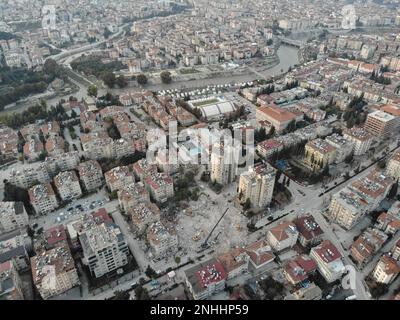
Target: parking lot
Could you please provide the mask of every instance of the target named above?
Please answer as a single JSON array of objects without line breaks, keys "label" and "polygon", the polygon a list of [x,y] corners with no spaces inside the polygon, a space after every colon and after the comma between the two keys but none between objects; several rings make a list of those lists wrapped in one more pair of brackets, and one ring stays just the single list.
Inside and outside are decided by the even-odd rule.
[{"label": "parking lot", "polygon": [[88,213],[97,210],[103,206],[104,206],[108,199],[106,193],[106,192],[103,188],[100,192],[93,194],[83,198],[77,199],[72,202],[66,206],[46,215],[36,217],[31,220],[31,225],[37,224],[38,228],[48,229],[55,225],[63,224],[64,225],[78,218],[79,215],[83,213]]}]

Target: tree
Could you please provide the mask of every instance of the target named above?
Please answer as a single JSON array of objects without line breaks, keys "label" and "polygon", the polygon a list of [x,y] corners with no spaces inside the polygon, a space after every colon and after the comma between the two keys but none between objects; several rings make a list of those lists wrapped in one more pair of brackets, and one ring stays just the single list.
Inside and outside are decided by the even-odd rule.
[{"label": "tree", "polygon": [[349,155],[345,157],[344,162],[347,164],[351,163],[353,160],[353,153],[349,154]]},{"label": "tree", "polygon": [[355,119],[351,116],[347,119],[346,123],[346,127],[348,128],[352,128],[353,127],[355,123]]},{"label": "tree", "polygon": [[116,78],[114,73],[110,71],[104,73],[102,78],[104,82],[109,88],[113,88],[115,86],[116,82]]},{"label": "tree", "polygon": [[275,182],[279,182],[280,178],[282,174],[282,171],[281,170],[277,170],[276,174],[276,178]]},{"label": "tree", "polygon": [[290,185],[290,178],[288,178],[286,184],[287,187],[291,186]]},{"label": "tree", "polygon": [[385,169],[386,167],[386,161],[383,159],[378,162],[378,167],[381,169]]},{"label": "tree", "polygon": [[35,234],[35,232],[28,224],[27,233],[30,238],[33,238]]},{"label": "tree", "polygon": [[283,294],[285,289],[284,285],[274,279],[270,276],[267,279],[260,281],[260,286],[264,292],[267,300],[273,300],[277,298],[281,298]]},{"label": "tree", "polygon": [[157,276],[157,274],[154,269],[151,268],[150,265],[148,265],[146,270],[145,273],[149,278],[155,278],[153,277]]},{"label": "tree", "polygon": [[121,291],[119,290],[114,292],[114,296],[113,300],[129,300],[129,293],[126,291]]},{"label": "tree", "polygon": [[163,71],[162,73],[161,71],[160,78],[161,76],[161,81],[166,84],[167,84],[171,83],[172,79],[171,77],[171,73],[168,71]]},{"label": "tree", "polygon": [[269,134],[268,132],[268,137],[266,138],[270,138],[274,136],[275,132],[276,131],[274,126],[273,125],[270,129]]},{"label": "tree", "polygon": [[56,61],[52,59],[47,59],[44,64],[43,67],[43,72],[46,74],[51,75],[55,75],[58,69],[58,65]]},{"label": "tree", "polygon": [[138,285],[134,290],[136,298],[136,300],[150,300],[150,297],[147,290],[142,285]]},{"label": "tree", "polygon": [[178,256],[176,256],[175,259],[176,264],[179,265],[181,261],[181,258]]},{"label": "tree", "polygon": [[322,176],[329,176],[329,166],[330,165],[326,164],[323,169],[322,174],[321,172]]},{"label": "tree", "polygon": [[263,141],[267,139],[267,135],[266,132],[265,127],[261,127],[261,128],[255,131],[255,137],[256,141]]},{"label": "tree", "polygon": [[143,85],[147,84],[148,79],[147,78],[144,74],[140,74],[137,76],[137,80],[138,84]]},{"label": "tree", "polygon": [[106,27],[103,33],[104,38],[106,39],[110,38],[108,37],[113,33]]},{"label": "tree", "polygon": [[117,77],[116,80],[117,85],[121,88],[122,88],[126,87],[128,83],[127,82],[124,76],[122,75],[121,75]]},{"label": "tree", "polygon": [[71,117],[72,119],[77,117],[77,112],[76,114],[75,110],[72,109],[71,112]]},{"label": "tree", "polygon": [[111,126],[107,129],[107,131],[109,135],[113,140],[117,140],[121,138],[121,136],[118,130],[118,129],[114,123],[112,122]]},{"label": "tree", "polygon": [[87,95],[91,97],[97,97],[98,93],[98,89],[97,86],[93,85],[90,85],[87,90]]},{"label": "tree", "polygon": [[248,210],[251,206],[251,202],[249,198],[247,198],[244,205],[243,204],[243,209],[246,210]]},{"label": "tree", "polygon": [[390,199],[394,199],[396,197],[398,189],[398,181],[396,181],[392,186],[388,194],[388,198]]}]

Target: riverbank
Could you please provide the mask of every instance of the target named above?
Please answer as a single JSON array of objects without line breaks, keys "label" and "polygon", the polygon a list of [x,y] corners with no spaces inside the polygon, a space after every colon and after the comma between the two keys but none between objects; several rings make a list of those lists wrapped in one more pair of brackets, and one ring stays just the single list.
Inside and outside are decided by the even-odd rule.
[{"label": "riverbank", "polygon": [[196,79],[172,82],[168,84],[158,83],[150,83],[144,86],[134,86],[122,89],[114,89],[110,90],[112,93],[121,95],[127,92],[131,92],[140,91],[144,89],[154,91],[177,89],[186,89],[197,88],[215,85],[220,85],[234,83],[249,82],[262,77],[266,78],[279,76],[287,72],[289,68],[293,68],[295,65],[299,64],[298,49],[290,46],[283,45],[278,48],[277,55],[278,59],[277,63],[272,65],[264,70],[251,70],[246,66],[246,71],[234,75],[218,76],[210,78]]},{"label": "riverbank", "polygon": [[[149,84],[145,86],[131,86],[121,89],[109,89],[99,88],[99,96],[104,94],[108,91],[114,94],[121,95],[130,92],[140,91],[144,89],[154,91],[173,89],[187,89],[203,87],[214,85],[222,85],[232,83],[250,82],[256,79],[274,77],[285,74],[289,68],[299,64],[298,49],[290,46],[281,45],[277,51],[278,60],[276,64],[272,64],[265,69],[251,70],[246,66],[247,70],[234,75],[225,75],[209,78],[188,80],[166,84],[161,83],[153,84]],[[70,78],[70,82],[74,84],[76,90],[72,93],[65,95],[47,97],[43,97],[49,107],[57,104],[62,99],[67,100],[71,94],[80,100],[87,96],[87,87],[81,83]],[[0,112],[0,115],[15,112],[22,112],[40,100],[35,96],[25,103],[16,106]]]}]

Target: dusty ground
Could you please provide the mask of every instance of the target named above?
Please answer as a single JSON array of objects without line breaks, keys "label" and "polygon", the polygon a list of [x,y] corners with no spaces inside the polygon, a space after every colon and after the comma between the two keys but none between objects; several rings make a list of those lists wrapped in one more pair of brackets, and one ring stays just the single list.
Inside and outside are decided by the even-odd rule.
[{"label": "dusty ground", "polygon": [[236,246],[242,246],[247,244],[245,240],[248,233],[247,228],[247,218],[242,215],[238,209],[234,207],[233,202],[227,201],[233,199],[235,192],[229,189],[224,190],[220,195],[217,195],[205,185],[197,202],[189,202],[190,207],[183,212],[180,212],[178,218],[178,227],[179,241],[181,246],[187,248],[188,253],[198,249],[205,240],[227,207],[229,208],[226,214],[212,234],[208,242],[215,249],[217,253],[223,253]]}]

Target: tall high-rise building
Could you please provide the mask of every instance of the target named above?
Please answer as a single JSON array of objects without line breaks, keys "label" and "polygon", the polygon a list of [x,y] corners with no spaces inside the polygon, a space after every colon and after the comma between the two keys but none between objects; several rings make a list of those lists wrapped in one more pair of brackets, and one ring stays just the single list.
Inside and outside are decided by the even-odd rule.
[{"label": "tall high-rise building", "polygon": [[234,140],[232,145],[225,144],[220,141],[213,145],[211,156],[210,171],[210,178],[212,182],[215,182],[221,185],[226,185],[230,183],[235,180],[238,173],[238,167],[239,155],[241,150],[238,142]]},{"label": "tall high-rise building", "polygon": [[97,278],[125,266],[128,262],[129,250],[119,227],[110,221],[99,225],[96,225],[82,233],[79,238],[83,251],[83,263],[88,265],[90,272]]},{"label": "tall high-rise building", "polygon": [[398,129],[399,125],[399,118],[383,111],[379,110],[368,114],[364,127],[364,129],[374,136],[383,138],[390,135]]},{"label": "tall high-rise building", "polygon": [[380,171],[374,171],[364,177],[360,178],[333,195],[329,208],[329,215],[331,219],[346,229],[350,229],[368,212],[375,210],[388,193],[394,181],[389,177],[385,175]]},{"label": "tall high-rise building", "polygon": [[248,171],[245,172],[240,175],[238,195],[239,200],[242,204],[249,200],[252,207],[263,208],[269,205],[272,199],[273,192],[275,183],[276,169],[269,165],[262,164],[254,167],[250,167]]}]

